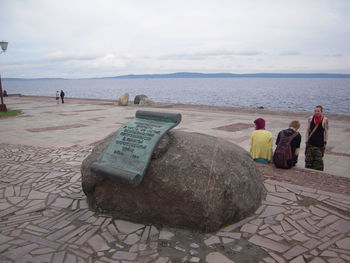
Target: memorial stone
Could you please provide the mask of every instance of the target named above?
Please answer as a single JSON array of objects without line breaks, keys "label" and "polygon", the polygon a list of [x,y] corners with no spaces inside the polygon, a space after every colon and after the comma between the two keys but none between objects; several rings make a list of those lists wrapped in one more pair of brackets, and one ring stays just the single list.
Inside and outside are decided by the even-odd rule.
[{"label": "memorial stone", "polygon": [[100,173],[112,179],[118,180],[124,183],[138,185],[142,180],[149,163],[154,150],[165,133],[180,123],[181,119],[181,115],[172,113],[163,113],[147,111],[136,111],[136,118],[130,121],[119,129],[108,146],[100,162],[93,163],[91,168],[93,172]]},{"label": "memorial stone", "polygon": [[155,149],[143,180],[137,186],[130,184],[124,183],[102,173],[92,171],[91,167],[95,162],[100,162],[109,145],[113,143],[114,133],[107,137],[96,145],[89,156],[83,161],[81,169],[82,175],[82,186],[90,208],[97,212],[108,213],[119,219],[130,220],[144,224],[154,224],[186,227],[207,232],[216,231],[222,226],[231,222],[235,222],[253,214],[260,205],[265,195],[264,187],[261,179],[261,175],[249,153],[240,147],[226,140],[204,134],[194,133],[173,129],[165,134]]}]

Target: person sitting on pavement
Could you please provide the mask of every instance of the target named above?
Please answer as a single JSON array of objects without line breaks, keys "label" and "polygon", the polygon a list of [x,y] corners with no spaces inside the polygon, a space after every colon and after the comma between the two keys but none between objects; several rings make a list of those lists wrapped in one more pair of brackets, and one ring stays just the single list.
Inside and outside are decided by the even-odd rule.
[{"label": "person sitting on pavement", "polygon": [[[278,146],[280,142],[283,144],[289,143],[285,146],[281,144],[281,151],[283,151],[283,149],[287,149],[289,151],[288,155],[290,156],[290,151],[291,153],[291,159],[285,159],[285,165],[282,167],[280,166],[279,168],[283,168],[288,169],[292,167],[293,166],[295,166],[298,161],[299,149],[300,151],[301,136],[299,132],[298,131],[300,127],[300,123],[298,120],[294,120],[289,124],[289,128],[284,130],[280,131],[276,140],[276,145]],[[274,156],[274,162],[276,166],[281,165],[280,163],[276,163],[275,154],[276,154],[277,148],[276,149]]]},{"label": "person sitting on pavement", "polygon": [[272,133],[266,130],[265,129],[265,120],[261,118],[259,118],[254,121],[255,127],[255,131],[252,132],[251,136],[251,140],[250,153],[253,159],[258,162],[264,163],[268,163],[272,161]]}]

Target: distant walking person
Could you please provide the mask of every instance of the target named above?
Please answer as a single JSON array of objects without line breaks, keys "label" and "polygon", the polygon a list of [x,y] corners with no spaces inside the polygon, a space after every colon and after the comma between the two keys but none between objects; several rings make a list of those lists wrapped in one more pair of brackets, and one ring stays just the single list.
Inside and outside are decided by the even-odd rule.
[{"label": "distant walking person", "polygon": [[60,95],[62,103],[63,104],[64,104],[64,100],[65,92],[64,94],[63,90],[61,90]]},{"label": "distant walking person", "polygon": [[320,104],[314,108],[314,115],[308,118],[308,126],[306,134],[306,138],[305,161],[305,168],[307,168],[324,171],[324,165],[323,158],[328,138],[328,118],[323,115],[323,108]]},{"label": "distant walking person", "polygon": [[252,157],[255,161],[263,163],[267,163],[272,161],[272,133],[268,131],[265,130],[265,120],[261,118],[259,118],[254,121],[256,130],[252,132],[251,138],[251,142],[250,153]]},{"label": "distant walking person", "polygon": [[60,93],[57,89],[56,94],[56,101],[58,105],[59,103],[59,101]]},{"label": "distant walking person", "polygon": [[300,147],[301,140],[301,136],[298,131],[300,127],[300,121],[294,120],[289,124],[289,128],[279,132],[276,142],[277,147],[276,148],[273,157],[273,161],[276,167],[281,168],[288,169],[297,164]]}]

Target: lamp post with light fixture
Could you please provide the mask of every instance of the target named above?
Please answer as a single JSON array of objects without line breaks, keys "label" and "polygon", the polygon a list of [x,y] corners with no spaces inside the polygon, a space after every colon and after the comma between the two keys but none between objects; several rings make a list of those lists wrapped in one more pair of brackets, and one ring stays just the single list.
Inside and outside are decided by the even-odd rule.
[{"label": "lamp post with light fixture", "polygon": [[[1,81],[1,74],[0,76],[0,93],[1,101],[0,108],[0,112],[7,112],[6,104],[4,104],[3,99],[3,93]],[[0,44],[2,51],[0,51],[0,54],[6,52],[8,44],[8,42],[2,41],[1,40]]]}]

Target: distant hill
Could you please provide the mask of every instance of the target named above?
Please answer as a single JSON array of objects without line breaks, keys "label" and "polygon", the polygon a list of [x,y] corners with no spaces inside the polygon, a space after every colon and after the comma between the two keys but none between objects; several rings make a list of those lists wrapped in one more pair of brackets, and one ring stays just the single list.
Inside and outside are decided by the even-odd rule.
[{"label": "distant hill", "polygon": [[[244,74],[222,73],[203,73],[181,72],[165,74],[149,74],[133,75],[135,74],[128,75],[124,75],[111,77],[89,78],[83,78],[86,79],[143,79],[166,78],[350,78],[350,74],[343,74],[321,73],[264,73]],[[66,78],[3,78],[3,80],[8,81],[36,80],[63,80]]]},{"label": "distant hill", "polygon": [[316,73],[304,73],[306,74],[298,73],[265,73],[243,74],[221,73],[201,73],[181,72],[176,73],[164,74],[154,74],[132,75],[125,75],[112,77],[110,78],[127,79],[133,79],[156,78],[350,78],[350,74],[338,74]]},{"label": "distant hill", "polygon": [[66,78],[2,78],[2,80],[9,81],[21,81],[36,80],[63,80]]}]

